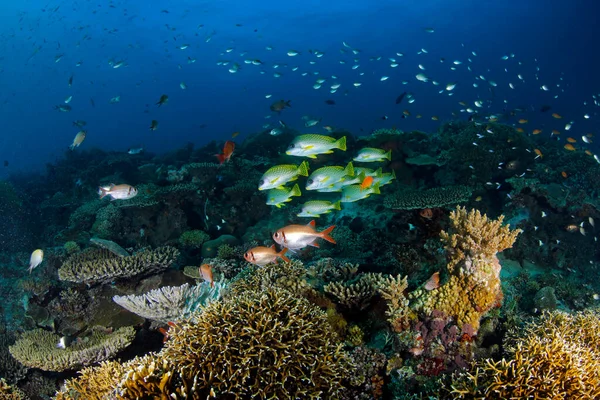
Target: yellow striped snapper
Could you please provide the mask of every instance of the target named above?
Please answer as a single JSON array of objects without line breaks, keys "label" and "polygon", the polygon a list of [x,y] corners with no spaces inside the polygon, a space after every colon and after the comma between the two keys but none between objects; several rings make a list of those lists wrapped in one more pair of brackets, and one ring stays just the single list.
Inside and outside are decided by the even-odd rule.
[{"label": "yellow striped snapper", "polygon": [[364,199],[368,197],[372,194],[380,194],[379,184],[375,184],[368,188],[364,189],[359,185],[352,185],[344,187],[342,191],[341,202],[355,202],[359,200]]},{"label": "yellow striped snapper", "polygon": [[355,174],[361,175],[360,174],[364,173],[365,177],[369,177],[370,176],[374,177],[380,175],[382,172],[382,168],[380,168],[376,170],[370,169],[372,168],[360,167],[356,167],[354,168]]},{"label": "yellow striped snapper", "polygon": [[335,184],[343,180],[354,176],[354,170],[352,162],[349,162],[345,168],[341,166],[328,166],[317,169],[310,175],[307,181],[306,190],[319,190],[329,188]]},{"label": "yellow striped snapper", "polygon": [[377,162],[386,160],[391,161],[391,150],[387,151],[377,148],[364,148],[358,151],[358,155],[352,160],[359,162]]},{"label": "yellow striped snapper", "polygon": [[380,169],[378,174],[373,177],[373,185],[378,184],[379,184],[380,187],[392,183],[393,180],[396,179],[396,175],[394,170],[391,171],[393,172],[387,173],[381,173]]},{"label": "yellow striped snapper", "polygon": [[333,153],[333,149],[339,149],[346,152],[346,138],[345,136],[337,140],[334,138],[327,136],[315,134],[308,134],[306,135],[301,135],[295,138],[286,151],[286,155],[301,156],[312,158],[316,158],[316,155],[323,154],[329,154]]},{"label": "yellow striped snapper", "polygon": [[309,217],[318,218],[321,214],[325,214],[329,213],[333,210],[341,210],[341,200],[334,203],[329,201],[317,200],[312,200],[314,201],[309,201],[303,204],[301,212],[296,216],[303,217]]},{"label": "yellow striped snapper", "polygon": [[321,193],[334,192],[341,192],[344,187],[356,184],[360,184],[365,178],[364,172],[359,175],[355,175],[354,177],[346,177],[340,181],[333,184],[329,187],[324,188],[317,191]]},{"label": "yellow striped snapper", "polygon": [[276,188],[282,189],[286,183],[297,180],[299,176],[308,176],[308,163],[305,161],[298,166],[294,165],[277,165],[272,167],[265,172],[261,178],[258,189],[260,190],[264,190]]},{"label": "yellow striped snapper", "polygon": [[301,192],[297,183],[291,189],[285,188],[280,189],[278,188],[270,189],[267,194],[267,205],[273,205],[280,208],[288,202],[292,201],[292,197],[297,196],[301,196]]}]

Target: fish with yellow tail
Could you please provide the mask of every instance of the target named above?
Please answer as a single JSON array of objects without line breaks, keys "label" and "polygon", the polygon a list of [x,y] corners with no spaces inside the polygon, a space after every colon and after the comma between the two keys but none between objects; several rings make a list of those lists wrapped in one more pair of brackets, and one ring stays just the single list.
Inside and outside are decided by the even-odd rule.
[{"label": "fish with yellow tail", "polygon": [[43,250],[39,249],[37,249],[32,252],[30,259],[29,267],[29,271],[30,275],[33,269],[34,269],[41,264],[43,260],[44,254]]},{"label": "fish with yellow tail", "polygon": [[362,188],[360,184],[352,185],[343,187],[340,201],[344,203],[355,202],[364,199],[368,197],[372,194],[380,194],[379,188],[381,184],[377,183],[367,188]]},{"label": "fish with yellow tail", "polygon": [[335,240],[329,235],[335,227],[335,224],[320,232],[315,231],[315,221],[313,220],[307,225],[289,225],[278,230],[272,235],[275,242],[291,251],[299,250],[305,248],[306,246],[319,247],[316,239],[323,239],[331,243],[336,244]]},{"label": "fish with yellow tail", "polygon": [[325,214],[329,213],[333,210],[341,210],[341,202],[339,201],[333,203],[329,201],[319,200],[311,200],[313,201],[308,201],[303,204],[301,212],[296,215],[300,217],[305,217],[318,218],[321,214]]},{"label": "fish with yellow tail", "polygon": [[82,130],[78,132],[75,137],[72,144],[69,146],[70,150],[73,150],[81,145],[85,139],[88,131]]},{"label": "fish with yellow tail", "polygon": [[320,168],[311,173],[307,181],[306,190],[319,190],[333,187],[336,184],[342,181],[351,179],[355,174],[352,162],[349,162],[346,167],[338,166],[328,166]]},{"label": "fish with yellow tail", "polygon": [[346,152],[346,138],[345,136],[339,139],[336,139],[328,136],[315,134],[307,134],[298,136],[297,136],[289,146],[286,152],[287,155],[314,158],[321,154],[332,154],[334,149],[339,149]]},{"label": "fish with yellow tail", "polygon": [[111,200],[125,200],[130,199],[134,197],[138,194],[138,190],[134,187],[130,185],[126,184],[121,184],[117,185],[113,184],[108,185],[110,186],[99,187],[99,194],[101,199],[107,196],[111,196]]},{"label": "fish with yellow tail", "polygon": [[357,155],[353,160],[359,162],[370,162],[391,161],[391,150],[385,151],[384,149],[374,148],[364,148],[359,151]]},{"label": "fish with yellow tail", "polygon": [[249,263],[263,267],[269,264],[276,263],[281,259],[286,262],[291,261],[284,255],[288,250],[287,248],[283,248],[283,250],[279,252],[275,249],[275,245],[270,246],[272,247],[259,246],[248,250],[244,255],[244,259]]},{"label": "fish with yellow tail", "polygon": [[297,183],[290,189],[286,188],[280,189],[277,188],[271,189],[267,192],[267,205],[273,205],[280,209],[286,203],[292,201],[292,197],[297,196],[301,196],[301,192]]},{"label": "fish with yellow tail", "polygon": [[275,188],[283,189],[286,183],[297,180],[299,176],[308,176],[308,164],[305,160],[299,166],[295,165],[277,165],[267,170],[261,178],[258,189],[262,191]]}]

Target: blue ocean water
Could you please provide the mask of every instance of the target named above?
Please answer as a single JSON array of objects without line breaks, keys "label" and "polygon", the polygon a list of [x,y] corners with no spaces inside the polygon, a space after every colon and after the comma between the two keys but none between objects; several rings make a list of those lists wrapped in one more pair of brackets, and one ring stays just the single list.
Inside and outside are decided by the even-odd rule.
[{"label": "blue ocean water", "polygon": [[[8,161],[0,175],[41,170],[45,164],[63,156],[79,129],[71,123],[76,120],[86,120],[87,137],[82,147],[121,151],[142,146],[155,153],[170,150],[191,142],[199,144],[230,138],[233,132],[240,132],[240,138],[263,129],[263,125],[277,126],[277,119],[306,133],[315,129],[303,127],[302,115],[322,118],[322,123],[359,134],[383,127],[435,131],[441,122],[466,117],[459,100],[475,110],[474,101],[481,98],[485,103],[481,113],[491,114],[522,107],[531,129],[562,129],[565,123],[573,120],[575,134],[595,133],[598,109],[591,98],[600,91],[595,45],[600,29],[595,23],[598,6],[594,1],[505,1],[501,2],[463,1],[311,1],[288,2],[260,1],[185,1],[153,3],[134,1],[51,1],[3,2],[0,6],[0,122],[0,159]],[[291,100],[292,107],[279,115],[270,112],[269,105],[278,99]],[[559,121],[537,111],[545,103],[564,117]],[[393,101],[403,92],[413,93],[415,102],[398,105]],[[422,72],[441,85],[419,82],[415,75]],[[70,96],[70,113],[54,110]],[[169,96],[168,104],[158,108],[155,104],[163,93]],[[452,81],[458,83],[451,96],[443,87]],[[312,89],[318,78],[327,79],[319,90]],[[152,119],[160,123],[157,131],[148,131]],[[244,64],[244,60],[261,59],[262,65]],[[328,91],[333,83],[342,84],[335,94]],[[236,73],[227,72],[234,62],[241,66]],[[123,67],[113,68],[110,62],[124,61]],[[120,95],[121,102],[110,105],[109,100]],[[300,53],[292,58],[285,53],[293,49]],[[402,110],[410,111],[411,117],[402,119]],[[329,99],[336,101],[334,106],[323,103]],[[318,58],[310,50],[325,53]],[[493,88],[486,80],[498,83]]]}]

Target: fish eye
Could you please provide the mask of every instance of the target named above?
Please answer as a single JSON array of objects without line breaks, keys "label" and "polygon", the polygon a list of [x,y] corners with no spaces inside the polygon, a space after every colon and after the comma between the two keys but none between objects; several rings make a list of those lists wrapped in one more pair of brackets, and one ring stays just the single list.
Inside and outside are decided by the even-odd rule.
[{"label": "fish eye", "polygon": [[289,148],[294,148],[295,147],[295,143],[294,145],[293,143],[289,145]]},{"label": "fish eye", "polygon": [[308,185],[312,185],[314,182],[314,180],[312,179],[308,179],[307,182]]}]

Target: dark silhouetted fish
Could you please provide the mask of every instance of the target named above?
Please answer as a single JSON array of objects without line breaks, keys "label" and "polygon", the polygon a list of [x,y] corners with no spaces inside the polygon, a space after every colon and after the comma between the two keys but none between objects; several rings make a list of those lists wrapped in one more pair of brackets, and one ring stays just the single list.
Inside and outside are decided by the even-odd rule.
[{"label": "dark silhouetted fish", "polygon": [[552,107],[549,105],[542,105],[540,109],[541,112],[547,112],[547,111],[551,110]]},{"label": "dark silhouetted fish", "polygon": [[395,104],[400,104],[403,100],[407,93],[408,92],[404,92],[396,98]]},{"label": "dark silhouetted fish", "polygon": [[325,103],[329,105],[334,105],[336,104],[334,100],[328,99],[329,100],[325,100]]}]

